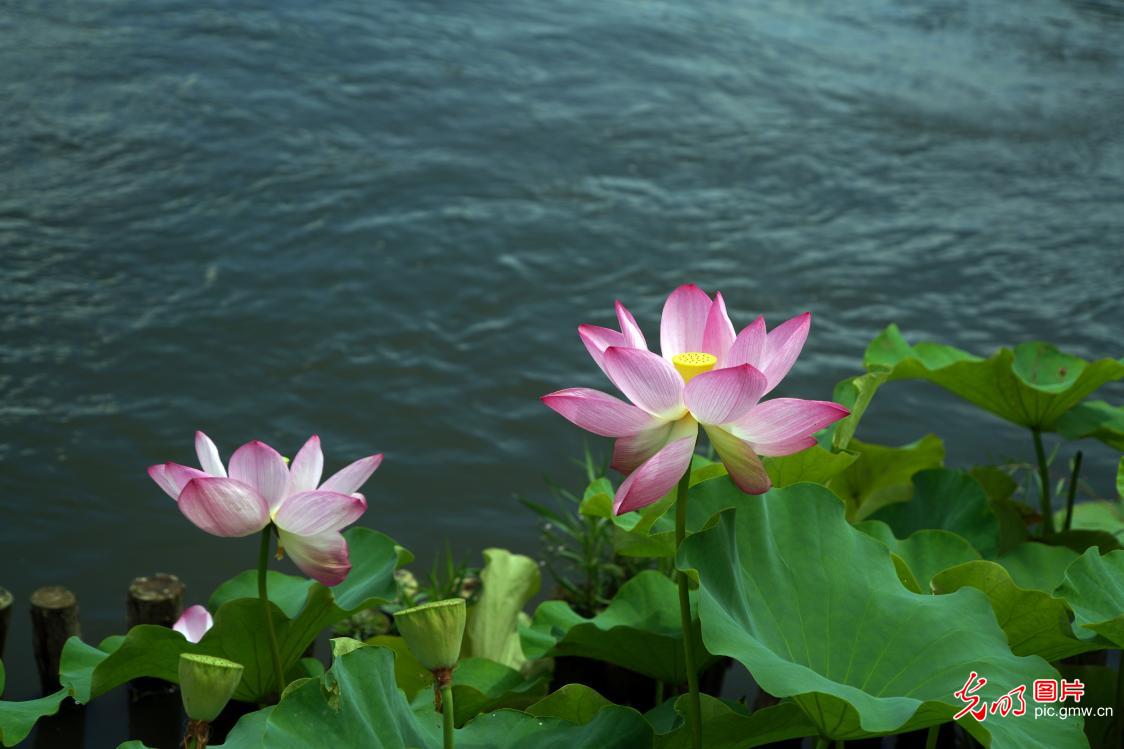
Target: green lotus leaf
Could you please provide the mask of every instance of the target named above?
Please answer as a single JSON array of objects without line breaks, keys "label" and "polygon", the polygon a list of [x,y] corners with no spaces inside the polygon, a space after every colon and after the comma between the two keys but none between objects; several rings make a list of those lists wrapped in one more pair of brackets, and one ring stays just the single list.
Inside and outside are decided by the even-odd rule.
[{"label": "green lotus leaf", "polygon": [[[503,708],[524,709],[538,701],[547,694],[549,687],[549,673],[526,675],[505,665],[483,658],[470,658],[462,661],[454,672],[453,687],[455,710],[455,726],[460,727],[479,714]],[[432,693],[423,694],[414,702],[427,701],[432,710],[433,698]]]},{"label": "green lotus leaf", "polygon": [[778,488],[801,482],[818,483],[825,483],[848,468],[859,457],[855,454],[846,452],[832,452],[816,445],[794,454],[780,457],[764,457],[763,461],[773,486]]},{"label": "green lotus leaf", "polygon": [[413,701],[418,694],[432,687],[433,681],[433,675],[420,664],[410,651],[403,638],[399,636],[381,635],[366,640],[365,644],[388,648],[395,653],[395,677],[397,685],[402,689],[408,700]]},{"label": "green lotus leaf", "polygon": [[832,400],[850,410],[850,415],[830,427],[828,432],[831,436],[832,447],[837,451],[847,449],[874,395],[883,383],[887,381],[888,375],[884,372],[870,372],[838,382],[834,390]]},{"label": "green lotus leaf", "polygon": [[1104,401],[1086,401],[1077,405],[1058,419],[1057,429],[1060,434],[1068,439],[1096,438],[1117,450],[1124,451],[1124,407],[1112,405]]},{"label": "green lotus leaf", "polygon": [[[255,713],[243,719],[220,749],[305,749],[310,746],[359,747],[366,749],[438,749],[442,746],[441,719],[430,702],[412,709],[395,684],[393,651],[377,647],[360,647],[336,658],[331,668],[321,679],[309,681],[290,692],[262,718]],[[643,749],[652,745],[652,731],[637,711],[609,705],[583,726],[557,717],[538,716],[506,709],[478,717],[456,732],[457,749],[520,749],[530,746],[547,749],[574,749],[578,747],[604,747],[608,749]],[[251,717],[256,724],[236,738],[234,734]]]},{"label": "green lotus leaf", "polygon": [[1080,554],[1092,547],[1097,548],[1103,554],[1122,549],[1120,542],[1116,536],[1111,533],[1100,530],[1080,528],[1070,528],[1072,529],[1058,532],[1044,542],[1054,545],[1066,547],[1075,551]]},{"label": "green lotus leaf", "polygon": [[[1117,500],[1092,500],[1074,504],[1070,529],[1079,530],[1097,531],[1108,534],[1116,538],[1118,543],[1124,543],[1124,502]],[[1062,528],[1065,515],[1065,510],[1061,510],[1055,514],[1055,525]]]},{"label": "green lotus leaf", "polygon": [[1006,633],[1010,649],[1017,655],[1037,655],[1049,661],[1057,660],[1088,651],[1112,647],[1111,643],[1101,640],[1079,640],[1074,634],[1070,621],[1070,612],[1066,602],[1043,591],[1020,588],[1003,566],[995,562],[980,560],[966,563],[938,573],[932,580],[933,593],[948,594],[969,585],[987,594],[999,625]]},{"label": "green lotus leaf", "polygon": [[856,528],[879,540],[906,565],[914,584],[906,586],[917,593],[929,592],[931,579],[939,572],[971,560],[979,559],[979,552],[964,538],[952,532],[941,530],[921,530],[915,532],[905,539],[898,539],[887,524],[872,520],[856,524]]},{"label": "green lotus leaf", "polygon": [[1090,549],[1066,568],[1064,579],[1055,594],[1065,599],[1074,612],[1076,624],[1090,633],[1095,633],[1113,642],[1119,647],[1124,647],[1124,551],[1114,551],[1103,556],[1095,549]]},{"label": "green lotus leaf", "polygon": [[[745,749],[817,734],[816,726],[795,703],[782,703],[748,713],[721,700],[700,694],[703,744],[706,749]],[[686,696],[681,696],[673,701],[677,717],[674,729],[656,737],[655,749],[692,749],[690,730],[683,717],[686,711]]]},{"label": "green lotus leaf", "polygon": [[485,565],[480,574],[481,592],[476,603],[469,608],[462,653],[463,658],[479,657],[488,659],[515,669],[520,669],[527,660],[521,649],[517,625],[525,604],[538,593],[541,585],[541,575],[537,562],[526,556],[513,554],[506,550],[493,548],[484,550]]},{"label": "green lotus leaf", "polygon": [[[191,643],[170,628],[140,624],[123,637],[109,638],[96,648],[71,637],[64,648],[60,664],[60,681],[83,703],[133,679],[147,676],[177,683],[179,657],[182,652],[221,657],[244,665],[245,669],[233,699],[260,703],[277,691],[267,639],[262,636],[263,616],[260,601],[255,597],[229,598],[241,592],[246,581],[245,573],[221,585],[212,602],[224,601],[214,613],[214,625],[199,643]],[[346,581],[330,589],[318,583],[307,584],[306,600],[293,619],[270,600],[282,662],[288,678],[304,677],[307,672],[299,661],[310,643],[329,625],[358,611],[391,600],[395,596],[394,570],[405,557],[390,538],[369,529],[356,527],[344,532],[349,544],[352,569]],[[306,584],[288,576],[266,578],[278,582],[278,598],[292,612],[297,591]]]},{"label": "green lotus leaf", "polygon": [[583,684],[574,684],[565,685],[526,708],[527,713],[535,716],[560,718],[576,724],[583,725],[593,720],[602,709],[613,704],[595,690]]},{"label": "green lotus leaf", "polygon": [[869,370],[886,372],[890,380],[911,379],[927,380],[980,407],[1016,424],[1042,431],[1054,431],[1060,418],[1103,384],[1124,377],[1124,360],[1106,359],[1090,362],[1062,353],[1046,342],[1021,343],[1013,349],[1002,348],[986,360],[950,346],[927,342],[910,346],[895,325],[890,325],[869,346],[864,356],[864,363]]},{"label": "green lotus leaf", "polygon": [[[678,556],[678,568],[698,573],[700,614],[704,640],[710,652],[735,658],[747,668],[766,692],[799,705],[822,737],[845,740],[916,729],[947,722],[964,705],[954,696],[974,670],[989,680],[979,693],[988,702],[1038,678],[1057,678],[1057,673],[1042,658],[1013,656],[985,595],[970,587],[942,597],[916,594],[901,586],[886,546],[848,524],[840,500],[820,486],[801,484],[751,498],[721,515],[714,527],[685,539]],[[1028,720],[1024,717],[991,715],[983,723],[967,717],[960,724],[984,745],[1000,749],[1058,749],[1087,746],[1079,722],[1072,718]]]},{"label": "green lotus leaf", "polygon": [[[1115,709],[1118,713],[1121,705],[1117,700],[1118,671],[1110,667],[1093,665],[1079,665],[1062,663],[1058,667],[1063,678],[1071,681],[1075,679],[1081,681],[1085,689],[1081,705],[1105,706],[1116,705]],[[1085,732],[1092,749],[1117,749],[1124,745],[1124,722],[1116,720],[1111,716],[1097,716],[1094,711],[1093,715],[1085,718]]]},{"label": "green lotus leaf", "polygon": [[[69,695],[69,691],[65,687],[49,695],[26,701],[16,701],[0,700],[0,746],[13,747],[25,739],[40,718],[56,714],[61,704]],[[3,668],[0,664],[0,692],[3,687]]]},{"label": "green lotus leaf", "polygon": [[[548,601],[538,606],[530,626],[521,629],[524,653],[530,658],[558,656],[579,656],[605,661],[671,684],[680,684],[686,681],[682,633],[680,628],[677,585],[655,570],[646,570],[624,583],[606,609],[590,620],[574,612],[563,600]],[[704,655],[696,626],[693,646],[700,672],[714,659]]]},{"label": "green lotus leaf", "polygon": [[980,484],[967,473],[943,469],[921,471],[913,477],[914,490],[912,500],[887,506],[874,515],[874,519],[888,523],[897,537],[904,538],[915,532],[926,528],[947,530],[964,537],[985,557],[994,556],[998,550],[999,523],[989,504],[988,498]]},{"label": "green lotus leaf", "polygon": [[829,482],[828,486],[847,503],[849,519],[856,521],[867,518],[885,506],[907,501],[913,493],[912,477],[920,471],[940,467],[944,459],[944,445],[935,435],[928,435],[917,441],[900,447],[878,445],[851,440],[847,449],[858,454],[857,459],[844,471]]},{"label": "green lotus leaf", "polygon": [[996,561],[1006,569],[1015,583],[1021,588],[1051,593],[1061,584],[1067,567],[1079,557],[1078,553],[1064,546],[1055,546],[1032,541],[1018,545],[1010,552],[999,557]]}]

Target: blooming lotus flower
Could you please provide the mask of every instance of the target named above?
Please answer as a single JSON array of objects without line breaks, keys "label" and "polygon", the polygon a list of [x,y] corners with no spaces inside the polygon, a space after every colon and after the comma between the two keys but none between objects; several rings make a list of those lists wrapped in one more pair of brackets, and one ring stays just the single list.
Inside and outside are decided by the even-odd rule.
[{"label": "blooming lotus flower", "polygon": [[213,618],[203,605],[193,605],[185,610],[172,627],[176,631],[181,633],[189,642],[198,643],[204,635],[213,625]]},{"label": "blooming lotus flower", "polygon": [[195,444],[201,470],[173,463],[152,466],[147,470],[155,482],[176,501],[182,513],[195,525],[209,534],[225,537],[240,537],[256,533],[272,523],[278,530],[279,555],[285,549],[302,572],[328,586],[342,582],[350,569],[347,545],[340,531],[364,513],[367,503],[358,490],[382,462],[382,453],[359,459],[320,483],[324,461],[318,436],[312,435],[289,465],[275,449],[257,440],[238,448],[230,458],[229,471],[223,466],[216,446],[205,434],[197,431]]},{"label": "blooming lotus flower", "polygon": [[761,398],[777,386],[792,367],[807,338],[811,314],[799,315],[768,332],[761,316],[736,335],[720,292],[712,299],[694,284],[676,288],[666,301],[661,322],[661,356],[651,352],[632,315],[617,301],[616,311],[621,330],[582,325],[578,332],[595,362],[631,403],[589,388],[571,388],[543,396],[544,403],[575,424],[598,435],[616,438],[611,465],[627,476],[614,497],[614,512],[618,514],[650,505],[670,491],[689,468],[701,424],[736,486],[749,494],[765,493],[772,485],[759,456],[784,456],[815,445],[814,433],[848,415],[848,410],[832,402],[779,398],[761,402]]}]

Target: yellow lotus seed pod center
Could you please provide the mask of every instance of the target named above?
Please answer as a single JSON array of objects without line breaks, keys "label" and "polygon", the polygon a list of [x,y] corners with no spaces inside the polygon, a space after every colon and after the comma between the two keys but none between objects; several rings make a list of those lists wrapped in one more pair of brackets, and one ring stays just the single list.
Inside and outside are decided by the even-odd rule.
[{"label": "yellow lotus seed pod center", "polygon": [[717,358],[709,353],[697,352],[686,352],[675,355],[672,360],[673,365],[683,378],[685,382],[689,382],[694,377],[705,372],[712,370],[717,363]]}]

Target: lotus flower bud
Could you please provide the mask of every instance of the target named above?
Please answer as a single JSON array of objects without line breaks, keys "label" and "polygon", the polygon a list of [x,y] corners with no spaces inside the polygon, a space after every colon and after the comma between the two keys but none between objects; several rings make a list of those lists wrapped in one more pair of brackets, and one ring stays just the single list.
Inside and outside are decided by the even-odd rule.
[{"label": "lotus flower bud", "polygon": [[219,715],[234,693],[242,677],[243,665],[217,657],[187,653],[182,653],[180,657],[178,670],[183,704],[188,717],[195,721],[211,722]]},{"label": "lotus flower bud", "polygon": [[461,597],[429,603],[399,611],[395,615],[395,622],[408,647],[421,665],[431,671],[449,670],[455,667],[459,659],[466,620],[466,603]]}]

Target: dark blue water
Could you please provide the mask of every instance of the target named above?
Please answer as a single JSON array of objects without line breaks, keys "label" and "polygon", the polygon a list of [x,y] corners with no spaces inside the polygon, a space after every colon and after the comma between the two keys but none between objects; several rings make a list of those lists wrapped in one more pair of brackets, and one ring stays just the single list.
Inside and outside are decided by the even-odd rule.
[{"label": "dark blue water", "polygon": [[[563,386],[604,386],[574,333],[578,322],[609,322],[614,297],[629,304],[654,341],[662,296],[685,280],[723,290],[738,324],[763,311],[774,323],[809,308],[816,318],[806,352],[785,383],[785,394],[827,399],[835,381],[857,372],[866,342],[892,320],[912,338],[941,340],[980,353],[1023,340],[1046,338],[1083,357],[1120,356],[1124,296],[1124,12],[1120,3],[1070,2],[700,2],[193,2],[4,2],[0,12],[0,582],[19,597],[6,657],[10,699],[34,694],[25,601],[40,584],[63,583],[79,593],[88,640],[122,630],[124,590],[132,576],[166,569],[186,578],[193,603],[253,561],[256,541],[211,539],[189,525],[143,472],[153,461],[192,461],[191,432],[202,427],[228,452],[253,437],[292,454],[312,431],[322,435],[331,469],[368,452],[385,451],[387,461],[367,487],[371,508],[362,522],[387,532],[427,559],[447,538],[465,555],[495,544],[535,554],[534,521],[512,497],[541,494],[544,474],[574,484],[582,434],[540,405],[536,396]],[[859,436],[899,444],[933,430],[945,438],[953,466],[1031,455],[1027,436],[931,388],[897,383],[880,395]],[[121,715],[93,705],[86,745],[104,747],[126,737]],[[1114,455],[1090,445],[1086,476],[1103,492],[1110,488]]]}]

